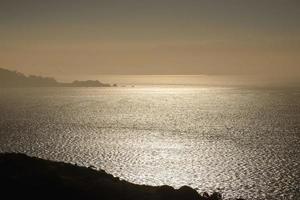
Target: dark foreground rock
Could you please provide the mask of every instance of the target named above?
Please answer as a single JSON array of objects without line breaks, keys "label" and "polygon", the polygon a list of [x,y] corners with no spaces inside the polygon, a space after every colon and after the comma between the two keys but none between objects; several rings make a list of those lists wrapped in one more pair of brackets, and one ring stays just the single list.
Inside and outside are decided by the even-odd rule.
[{"label": "dark foreground rock", "polygon": [[187,186],[184,186],[177,190],[169,186],[161,186],[157,187],[133,184],[114,177],[106,172],[59,162],[55,162],[27,156],[23,154],[8,153],[4,154],[0,154],[0,198],[4,199],[82,199],[87,200],[91,199],[116,200],[199,200],[221,200],[221,195],[216,193],[210,196],[206,194],[202,196],[197,193],[197,191]]}]

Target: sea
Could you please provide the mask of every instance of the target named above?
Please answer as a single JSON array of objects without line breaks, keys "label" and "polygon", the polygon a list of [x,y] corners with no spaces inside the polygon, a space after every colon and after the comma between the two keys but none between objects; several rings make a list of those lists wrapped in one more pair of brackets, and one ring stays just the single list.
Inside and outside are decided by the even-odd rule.
[{"label": "sea", "polygon": [[139,184],[154,185],[170,185],[176,188],[186,185],[196,189],[200,193],[218,191],[227,199],[241,197],[246,199],[287,200],[300,200],[300,88],[225,87],[193,86],[143,86],[136,87],[86,88],[0,88],[0,152],[20,152],[32,156],[84,166],[93,166],[97,169],[102,169],[124,180]]}]

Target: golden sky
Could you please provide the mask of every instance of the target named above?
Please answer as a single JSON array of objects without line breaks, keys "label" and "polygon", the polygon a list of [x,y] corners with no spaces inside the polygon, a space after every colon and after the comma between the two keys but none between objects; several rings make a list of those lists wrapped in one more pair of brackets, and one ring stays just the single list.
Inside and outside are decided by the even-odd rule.
[{"label": "golden sky", "polygon": [[63,80],[69,77],[84,77],[107,74],[136,75],[249,75],[291,77],[291,79],[300,79],[300,0],[176,0],[113,0],[83,1],[75,0],[71,1],[63,0],[0,0],[0,67],[17,70],[29,74],[35,74],[58,77]]}]

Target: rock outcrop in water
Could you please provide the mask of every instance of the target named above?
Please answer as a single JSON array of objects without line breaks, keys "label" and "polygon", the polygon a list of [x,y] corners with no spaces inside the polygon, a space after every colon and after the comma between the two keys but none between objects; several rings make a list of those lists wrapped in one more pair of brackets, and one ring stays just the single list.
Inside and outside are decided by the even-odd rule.
[{"label": "rock outcrop in water", "polygon": [[217,193],[211,195],[205,194],[202,196],[195,190],[187,186],[184,186],[177,190],[169,186],[149,186],[133,184],[115,177],[102,170],[98,171],[91,168],[81,167],[75,165],[59,162],[49,161],[33,157],[29,157],[23,154],[9,153],[0,154],[0,184],[1,198],[8,199],[68,199],[72,200],[76,199],[91,200],[97,199],[110,200],[221,200],[221,195]]}]

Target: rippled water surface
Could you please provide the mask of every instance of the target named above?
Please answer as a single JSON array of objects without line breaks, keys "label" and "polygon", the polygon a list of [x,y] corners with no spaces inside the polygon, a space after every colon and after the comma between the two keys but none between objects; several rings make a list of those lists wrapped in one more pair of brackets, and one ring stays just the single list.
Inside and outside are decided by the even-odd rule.
[{"label": "rippled water surface", "polygon": [[300,161],[300,89],[261,89],[239,88],[187,88],[152,88],[102,88],[98,89],[78,88],[64,88],[0,89],[0,151],[17,151],[44,158],[69,162],[87,166],[92,165],[134,183],[156,185],[168,184],[177,187],[188,185],[198,188],[199,192],[216,190],[222,192],[227,197],[242,197],[252,199],[281,199],[294,200],[299,199]]}]

